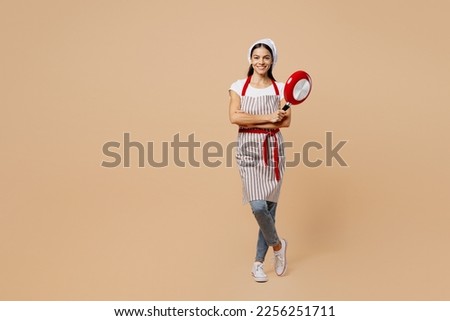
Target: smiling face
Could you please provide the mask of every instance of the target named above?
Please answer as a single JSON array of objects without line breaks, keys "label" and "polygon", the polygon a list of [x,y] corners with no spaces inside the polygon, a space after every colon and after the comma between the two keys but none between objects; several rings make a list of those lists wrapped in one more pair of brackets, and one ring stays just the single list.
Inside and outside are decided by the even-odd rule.
[{"label": "smiling face", "polygon": [[262,76],[264,76],[269,70],[273,62],[272,56],[269,50],[263,47],[259,47],[254,49],[251,56],[251,64],[254,70],[254,72]]}]

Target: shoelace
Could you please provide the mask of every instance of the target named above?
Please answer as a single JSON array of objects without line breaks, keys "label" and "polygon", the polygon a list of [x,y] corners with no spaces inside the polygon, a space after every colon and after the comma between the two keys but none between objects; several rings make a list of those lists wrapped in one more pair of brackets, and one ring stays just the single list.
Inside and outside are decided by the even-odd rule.
[{"label": "shoelace", "polygon": [[273,254],[276,256],[274,258],[275,264],[279,265],[283,265],[284,263],[284,259],[281,253],[277,253]]}]

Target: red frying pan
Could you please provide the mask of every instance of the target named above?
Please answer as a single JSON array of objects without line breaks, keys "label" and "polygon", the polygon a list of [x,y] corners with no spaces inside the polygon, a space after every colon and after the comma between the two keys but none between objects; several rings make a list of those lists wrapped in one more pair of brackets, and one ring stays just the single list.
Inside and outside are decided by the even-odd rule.
[{"label": "red frying pan", "polygon": [[284,91],[284,97],[287,103],[285,105],[282,109],[285,110],[289,109],[291,105],[297,105],[303,102],[309,95],[311,91],[312,85],[311,77],[304,71],[300,70],[293,73],[288,79],[285,84]]}]

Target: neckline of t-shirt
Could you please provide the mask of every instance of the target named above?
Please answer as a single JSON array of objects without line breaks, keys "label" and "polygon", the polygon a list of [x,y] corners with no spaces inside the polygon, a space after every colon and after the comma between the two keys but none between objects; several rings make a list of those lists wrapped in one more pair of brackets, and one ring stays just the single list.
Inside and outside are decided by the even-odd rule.
[{"label": "neckline of t-shirt", "polygon": [[257,90],[262,90],[267,89],[274,86],[272,85],[274,84],[270,84],[269,86],[263,88],[259,88],[255,87],[250,84],[249,83],[249,87],[250,87]]}]

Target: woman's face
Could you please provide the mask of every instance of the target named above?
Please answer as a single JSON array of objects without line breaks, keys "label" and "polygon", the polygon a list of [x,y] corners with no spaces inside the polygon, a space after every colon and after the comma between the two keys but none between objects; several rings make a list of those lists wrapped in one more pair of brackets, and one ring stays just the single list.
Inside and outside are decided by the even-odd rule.
[{"label": "woman's face", "polygon": [[262,47],[253,50],[251,58],[251,63],[253,67],[255,73],[257,73],[261,75],[266,75],[271,66],[273,61],[272,62],[272,57],[270,53],[266,48]]}]

